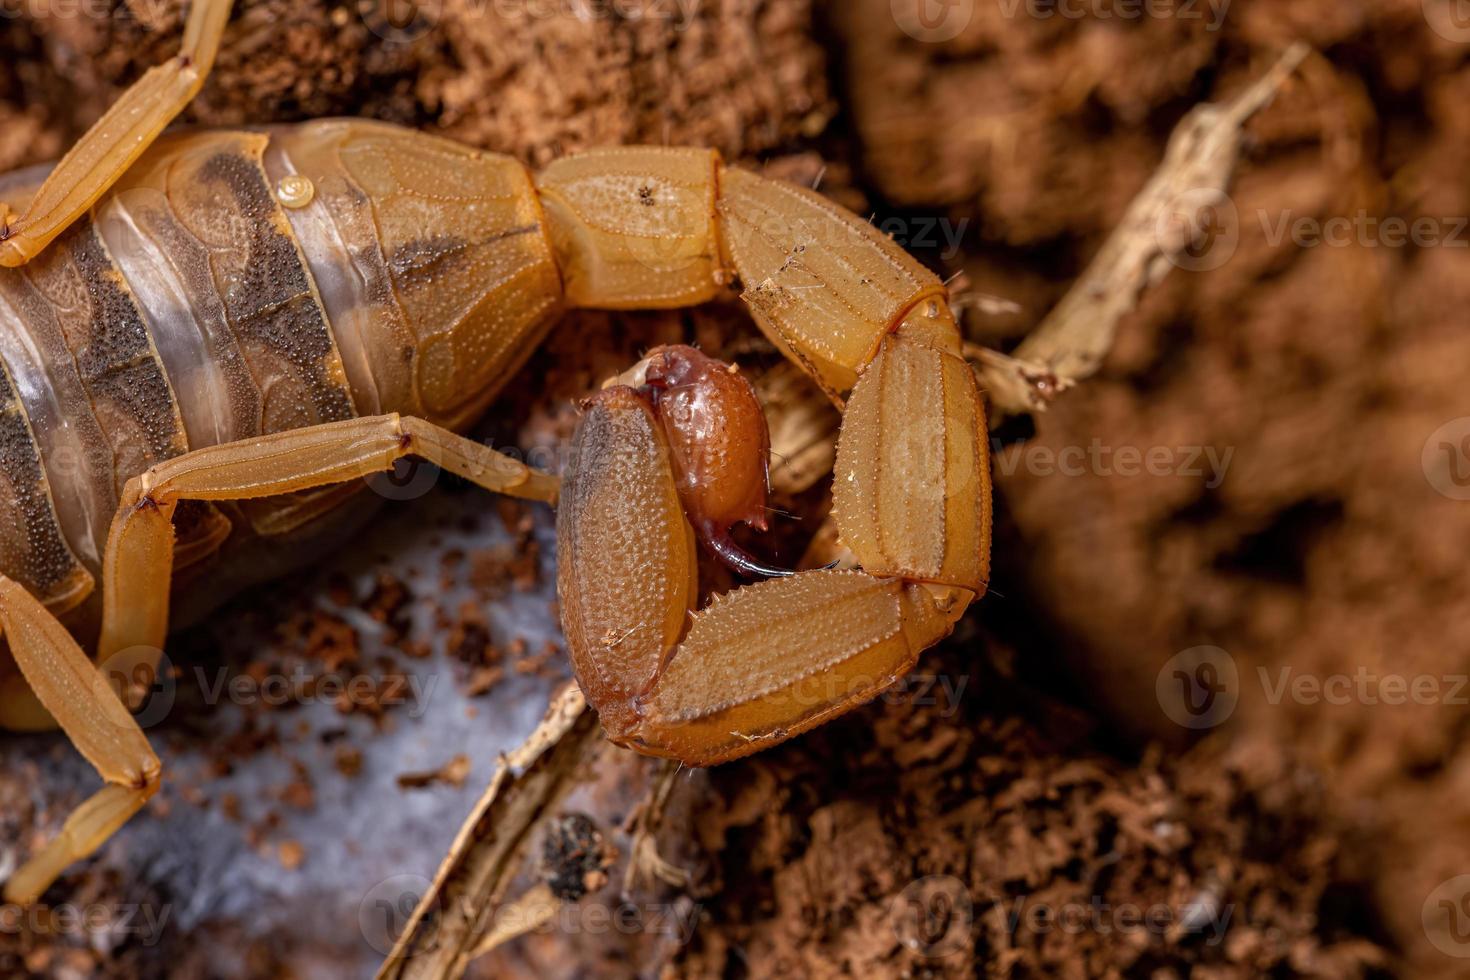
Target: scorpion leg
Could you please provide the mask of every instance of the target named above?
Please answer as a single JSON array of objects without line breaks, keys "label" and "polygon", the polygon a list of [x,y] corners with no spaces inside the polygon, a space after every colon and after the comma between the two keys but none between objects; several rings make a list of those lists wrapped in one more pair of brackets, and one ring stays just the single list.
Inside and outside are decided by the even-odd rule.
[{"label": "scorpion leg", "polygon": [[60,834],[7,879],[3,896],[8,903],[32,903],[68,865],[91,854],[154,795],[159,783],[161,765],[144,735],[111,686],[61,623],[19,584],[0,575],[0,624],[15,660],[33,691],[81,753],[108,783],[69,816]]},{"label": "scorpion leg", "polygon": [[103,624],[98,647],[99,661],[108,665],[105,676],[88,660],[58,621],[21,587],[0,576],[0,622],[28,683],[78,748],[111,784],[72,814],[60,836],[12,876],[5,889],[8,901],[32,901],[73,861],[90,854],[137,811],[158,786],[159,763],[123,702],[141,669],[149,676],[156,670],[167,627],[169,587],[173,563],[172,515],[180,500],[241,500],[310,489],[390,470],[400,457],[419,456],[488,490],[554,504],[558,493],[557,479],[421,419],[388,415],[323,424],[192,451],[160,463],[128,482],[111,529],[103,565]]},{"label": "scorpion leg", "polygon": [[125,173],[200,90],[215,60],[233,0],[192,0],[179,54],[166,63],[149,69],[79,140],[50,173],[19,216],[12,217],[6,208],[0,231],[0,266],[11,267],[27,263],[88,209]]},{"label": "scorpion leg", "polygon": [[475,442],[417,418],[386,415],[323,424],[192,451],[160,463],[127,483],[111,528],[103,563],[103,616],[98,648],[99,660],[117,669],[109,672],[119,681],[133,678],[139,664],[153,670],[167,630],[169,586],[173,565],[172,516],[179,500],[235,500],[264,497],[322,487],[390,470],[398,459],[417,455],[490,491],[554,504],[558,491],[558,480]]}]

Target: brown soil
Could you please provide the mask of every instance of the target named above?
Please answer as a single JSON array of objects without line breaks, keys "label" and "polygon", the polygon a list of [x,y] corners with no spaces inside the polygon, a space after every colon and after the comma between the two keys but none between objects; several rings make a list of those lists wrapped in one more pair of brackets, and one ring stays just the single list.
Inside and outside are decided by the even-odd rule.
[{"label": "brown soil", "polygon": [[[958,0],[969,26],[949,41],[917,41],[885,0],[649,4],[693,19],[569,17],[566,4],[429,3],[436,16],[401,29],[347,7],[265,0],[238,12],[214,77],[186,119],[217,126],[355,113],[405,122],[540,163],[564,151],[618,142],[694,143],[810,181],[854,209],[965,230],[958,252],[924,257],[1020,312],[966,317],[970,339],[1008,349],[1059,299],[1159,162],[1170,129],[1194,103],[1230,96],[1298,37],[1319,51],[1258,120],[1233,193],[1239,245],[1216,269],[1173,271],[1126,322],[1102,374],[1063,397],[997,457],[999,522],[993,592],[918,672],[932,680],[768,753],[681,784],[659,846],[696,870],[697,929],[688,944],[548,934],[515,943],[478,965],[482,975],[644,972],[695,976],[876,975],[1036,977],[1465,976],[1467,947],[1434,926],[1439,885],[1470,871],[1470,756],[1456,627],[1470,620],[1470,579],[1459,547],[1470,535],[1470,505],[1436,492],[1446,473],[1420,464],[1430,434],[1463,414],[1469,234],[1452,216],[1470,214],[1470,45],[1437,35],[1419,1],[1236,0],[1216,31],[1211,4],[1183,5],[1197,17],[1032,17],[1035,4]],[[0,22],[0,168],[55,157],[142,68],[171,54],[179,16],[138,1],[108,19],[29,14]],[[693,315],[578,315],[557,331],[502,406],[527,445],[557,439],[574,398],[654,341],[692,339],[759,369],[775,363],[733,306]],[[105,975],[208,972],[197,958],[176,958],[202,937],[170,934],[159,949],[110,951],[0,932],[0,968]],[[1176,653],[1221,647],[1236,669],[1234,713],[1204,734],[1172,722],[1157,682]],[[1303,247],[1274,237],[1282,218],[1435,218],[1439,243]],[[1342,704],[1275,694],[1284,669],[1309,678],[1434,678],[1434,703],[1392,705],[1354,691]],[[1168,450],[1167,475],[1119,475],[1123,450]],[[1095,440],[1110,461],[1059,474],[1043,454],[1090,450]],[[291,967],[258,951],[237,957],[241,974]],[[26,831],[31,802],[4,811],[7,840]],[[105,896],[117,881],[76,875],[70,886]],[[4,800],[45,798],[45,777]],[[1214,487],[1205,448],[1229,464]],[[783,503],[812,515],[820,492]]]}]

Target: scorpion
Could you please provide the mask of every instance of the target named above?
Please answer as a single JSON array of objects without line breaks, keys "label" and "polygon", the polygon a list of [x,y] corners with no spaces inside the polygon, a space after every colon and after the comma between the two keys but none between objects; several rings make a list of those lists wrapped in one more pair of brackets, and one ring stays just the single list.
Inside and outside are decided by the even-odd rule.
[{"label": "scorpion", "polygon": [[[985,407],[943,283],[881,232],[813,191],[726,165],[713,149],[623,146],[562,157],[535,174],[515,159],[373,120],[329,119],[256,129],[164,131],[201,88],[222,42],[232,0],[193,0],[178,55],[138,79],[56,165],[0,177],[0,545],[0,727],[21,731],[59,727],[104,782],[5,883],[6,900],[27,904],[118,830],[159,788],[162,765],[132,715],[140,692],[119,679],[157,669],[167,631],[225,593],[276,575],[352,533],[363,521],[362,481],[408,457],[426,460],[491,491],[557,505],[558,597],[572,670],[609,739],[647,755],[712,766],[784,741],[880,694],[947,634],[988,583],[991,506]],[[833,481],[833,513],[847,561],[794,573],[765,567],[731,541],[734,523],[764,528],[769,433],[751,385],[727,366],[685,346],[659,349],[585,401],[560,480],[464,436],[565,309],[669,309],[713,301],[737,283],[757,326],[843,410]],[[699,544],[755,580],[697,608]]]}]

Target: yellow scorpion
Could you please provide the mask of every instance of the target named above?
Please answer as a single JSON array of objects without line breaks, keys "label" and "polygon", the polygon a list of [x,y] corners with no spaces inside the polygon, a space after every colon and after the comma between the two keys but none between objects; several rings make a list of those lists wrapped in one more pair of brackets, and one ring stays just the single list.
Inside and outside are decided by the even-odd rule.
[{"label": "yellow scorpion", "polygon": [[[728,166],[711,149],[631,147],[574,154],[534,175],[516,160],[377,122],[333,119],[282,127],[160,135],[203,85],[230,15],[230,0],[194,0],[179,55],[139,79],[54,168],[0,177],[5,210],[0,245],[0,624],[10,655],[0,659],[0,726],[21,731],[59,725],[106,782],[5,885],[8,901],[33,902],[70,863],[91,854],[157,791],[161,767],[114,677],[156,668],[167,631],[224,595],[349,535],[364,519],[360,479],[414,455],[493,491],[555,504],[558,499],[558,585],[565,633],[577,678],[610,738],[641,752],[705,766],[769,747],[870,699],[903,675],[987,587],[991,511],[985,409],[943,286],[928,270],[864,221],[808,190]],[[763,524],[768,438],[761,410],[745,380],[688,348],[660,349],[587,402],[562,482],[463,437],[564,309],[678,308],[715,299],[737,281],[758,327],[844,410],[834,478],[834,515],[852,566],[780,575],[731,591],[697,612],[697,542],[741,570],[770,573],[730,542],[731,523]]]}]

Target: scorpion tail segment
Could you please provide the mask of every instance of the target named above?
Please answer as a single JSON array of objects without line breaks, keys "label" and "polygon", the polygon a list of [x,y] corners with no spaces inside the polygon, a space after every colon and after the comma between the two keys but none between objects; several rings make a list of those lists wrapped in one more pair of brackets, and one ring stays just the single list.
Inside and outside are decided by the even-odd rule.
[{"label": "scorpion tail segment", "polygon": [[180,53],[165,64],[152,68],[133,84],[56,165],[18,218],[8,220],[0,233],[0,266],[20,266],[36,255],[96,202],[152,144],[157,137],[197,94],[213,65],[230,13],[233,0],[193,0],[185,27]]},{"label": "scorpion tail segment", "polygon": [[924,586],[873,577],[862,572],[817,570],[743,587],[720,598],[696,616],[688,634],[648,693],[638,700],[638,729],[628,743],[645,753],[675,758],[694,765],[712,765],[754,753],[811,729],[875,697],[912,668],[920,652],[949,634],[952,624]]},{"label": "scorpion tail segment", "polygon": [[842,427],[834,475],[834,512],[842,541],[868,573],[961,588],[983,594],[988,579],[991,526],[991,495],[986,422],[973,372],[961,357],[912,340],[901,333],[887,337],[851,393]]},{"label": "scorpion tail segment", "polygon": [[646,399],[632,388],[622,386],[605,389],[590,400],[573,439],[557,519],[558,547],[558,591],[562,621],[575,674],[589,703],[597,709],[609,738],[623,742],[636,725],[631,700],[650,685],[682,636],[697,593],[697,561],[693,533],[683,513],[663,431]]},{"label": "scorpion tail segment", "polygon": [[158,785],[161,766],[139,727],[122,704],[108,679],[92,664],[60,622],[19,584],[0,576],[0,623],[13,657],[33,691],[82,754],[109,784],[69,816],[61,834],[6,882],[4,900],[22,904],[34,901],[69,864],[92,853],[153,795]]},{"label": "scorpion tail segment", "polygon": [[566,302],[571,306],[610,309],[673,308],[694,305],[716,298],[727,283],[714,226],[720,156],[712,150],[658,147],[629,147],[595,150],[560,159],[546,168],[535,180],[563,279]]},{"label": "scorpion tail segment", "polygon": [[834,476],[834,507],[841,539],[869,574],[983,592],[988,576],[991,509],[987,432],[983,404],[971,369],[961,356],[961,335],[938,279],[877,229],[809,190],[734,169],[722,170],[719,206],[721,239],[744,285],[746,302],[769,337],[838,400],[849,390]]},{"label": "scorpion tail segment", "polygon": [[[899,326],[909,311],[928,299],[942,300],[944,287],[932,273],[873,226],[812,191],[730,167],[721,171],[719,208],[721,241],[744,286],[743,297],[761,328],[786,355],[804,368],[835,399],[854,385],[861,370],[875,354],[882,337]],[[958,351],[958,333],[952,341]]]}]

